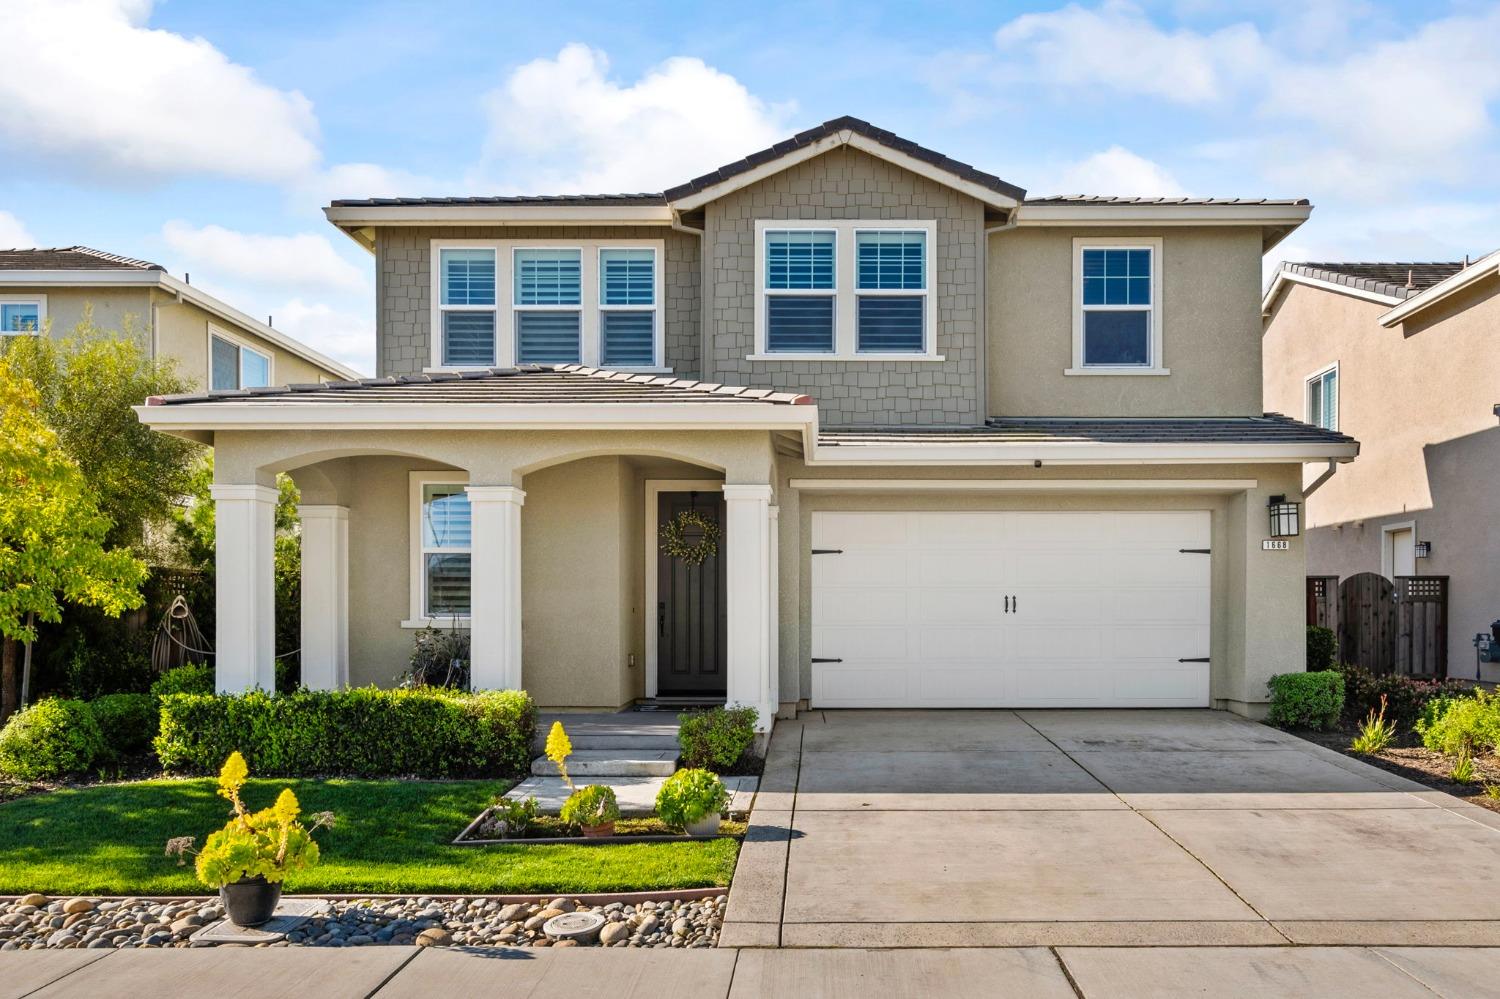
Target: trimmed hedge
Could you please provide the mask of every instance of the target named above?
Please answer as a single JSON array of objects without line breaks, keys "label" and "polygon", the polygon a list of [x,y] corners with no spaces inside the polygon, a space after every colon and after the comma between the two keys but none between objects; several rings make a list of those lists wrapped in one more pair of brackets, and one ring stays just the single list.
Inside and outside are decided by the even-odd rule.
[{"label": "trimmed hedge", "polygon": [[190,663],[171,669],[160,675],[150,687],[150,693],[158,698],[180,693],[207,694],[214,693],[215,676],[213,667],[206,664]]},{"label": "trimmed hedge", "polygon": [[160,731],[153,744],[163,767],[170,772],[214,774],[231,751],[240,750],[255,773],[266,776],[406,776],[426,778],[521,775],[529,769],[536,718],[535,705],[525,691],[488,691],[473,694],[429,688],[408,690],[367,687],[338,691],[301,691],[281,696],[258,691],[240,695],[175,694],[162,698]]},{"label": "trimmed hedge", "polygon": [[757,711],[750,707],[733,708],[714,707],[708,709],[686,712],[681,715],[678,737],[684,767],[721,773],[736,766],[754,743]]},{"label": "trimmed hedge", "polygon": [[1306,670],[1310,672],[1337,668],[1338,643],[1336,634],[1329,628],[1309,625],[1306,629]]},{"label": "trimmed hedge", "polygon": [[107,749],[118,755],[131,756],[146,751],[157,733],[159,714],[158,698],[149,694],[129,693],[107,694],[91,701],[88,705],[100,729]]},{"label": "trimmed hedge", "polygon": [[54,779],[84,772],[92,766],[104,751],[104,740],[99,727],[87,703],[77,700],[55,698],[43,700],[15,713],[0,732],[0,772],[12,778],[25,781]]},{"label": "trimmed hedge", "polygon": [[1344,704],[1344,678],[1339,672],[1332,670],[1282,674],[1271,677],[1268,684],[1272,696],[1267,720],[1280,727],[1321,729],[1331,729],[1339,720]]},{"label": "trimmed hedge", "polygon": [[1405,732],[1415,729],[1428,704],[1434,700],[1473,697],[1475,681],[1447,680],[1425,680],[1397,674],[1377,675],[1356,665],[1347,663],[1338,667],[1344,678],[1345,693],[1343,715],[1346,724],[1358,725],[1364,722],[1371,712],[1379,710],[1382,696],[1387,697],[1386,717],[1395,723],[1398,731]]}]

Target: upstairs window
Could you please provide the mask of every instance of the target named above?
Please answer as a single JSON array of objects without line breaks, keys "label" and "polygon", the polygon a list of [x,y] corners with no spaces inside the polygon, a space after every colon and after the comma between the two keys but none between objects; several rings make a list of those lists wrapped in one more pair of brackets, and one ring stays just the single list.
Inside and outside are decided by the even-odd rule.
[{"label": "upstairs window", "polygon": [[765,234],[765,345],[767,352],[830,353],[835,350],[836,232],[820,230],[768,230]]},{"label": "upstairs window", "polygon": [[45,313],[45,300],[39,299],[0,298],[0,336],[34,334],[41,331]]},{"label": "upstairs window", "polygon": [[651,367],[656,365],[656,252],[650,248],[608,248],[599,250],[600,272],[600,361],[606,367]]},{"label": "upstairs window", "polygon": [[514,286],[516,357],[518,363],[555,364],[580,363],[582,353],[582,255],[580,249],[516,249],[514,253]]},{"label": "upstairs window", "polygon": [[440,305],[442,365],[455,367],[490,366],[496,364],[496,252],[492,249],[445,249],[440,252]]},{"label": "upstairs window", "polygon": [[856,350],[862,353],[921,353],[925,347],[926,269],[926,232],[918,230],[860,231],[855,233],[856,256],[857,317]]},{"label": "upstairs window", "polygon": [[1075,239],[1075,350],[1073,374],[1164,374],[1160,356],[1160,240]]},{"label": "upstairs window", "polygon": [[271,385],[271,356],[217,332],[210,332],[210,389],[215,390],[231,390]]},{"label": "upstairs window", "polygon": [[1307,378],[1307,422],[1326,430],[1335,431],[1339,430],[1338,407],[1338,364]]}]

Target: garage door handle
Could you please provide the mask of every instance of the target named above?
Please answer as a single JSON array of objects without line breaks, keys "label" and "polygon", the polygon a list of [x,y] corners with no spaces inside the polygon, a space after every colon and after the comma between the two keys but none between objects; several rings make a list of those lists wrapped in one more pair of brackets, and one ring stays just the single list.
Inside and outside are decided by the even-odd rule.
[{"label": "garage door handle", "polygon": [[1201,658],[1181,658],[1177,661],[1180,663],[1207,663],[1211,661],[1209,657],[1203,657]]},{"label": "garage door handle", "polygon": [[810,662],[815,664],[820,663],[841,663],[844,661],[840,658],[824,658],[812,657]]}]

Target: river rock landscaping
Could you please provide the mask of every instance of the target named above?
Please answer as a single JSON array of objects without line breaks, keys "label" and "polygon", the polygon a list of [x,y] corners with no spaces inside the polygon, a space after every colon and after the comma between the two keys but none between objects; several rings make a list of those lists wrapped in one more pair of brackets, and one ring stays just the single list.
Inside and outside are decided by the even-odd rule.
[{"label": "river rock landscaping", "polygon": [[[537,902],[507,902],[493,898],[398,897],[331,901],[328,913],[312,917],[292,929],[285,940],[260,946],[321,946],[338,947],[379,945],[544,947],[553,946],[601,946],[657,948],[706,948],[716,946],[727,896],[721,893],[700,899],[629,902],[588,903],[563,897]],[[32,893],[0,904],[0,950],[191,947],[190,936],[224,915],[218,900],[205,898],[164,901],[144,899],[52,898]],[[596,914],[596,919],[575,918],[579,914]],[[553,923],[558,916],[575,916]]]}]

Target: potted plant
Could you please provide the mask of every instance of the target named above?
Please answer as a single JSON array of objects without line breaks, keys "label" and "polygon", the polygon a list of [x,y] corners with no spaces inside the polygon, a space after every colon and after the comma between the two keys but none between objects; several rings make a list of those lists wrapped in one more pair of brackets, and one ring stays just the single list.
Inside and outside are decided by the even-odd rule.
[{"label": "potted plant", "polygon": [[196,856],[195,870],[200,881],[209,887],[218,889],[230,921],[245,928],[260,925],[270,919],[280,896],[282,883],[289,872],[314,866],[319,858],[319,849],[311,834],[318,829],[334,825],[331,811],[313,814],[310,827],[300,822],[300,805],[292,791],[284,788],[272,807],[251,813],[239,796],[248,776],[248,766],[238,750],[227,757],[219,776],[218,794],[231,802],[234,811],[224,827],[208,836],[201,850],[194,850],[194,837],[177,837],[168,841],[165,852],[183,864],[188,853]]},{"label": "potted plant", "polygon": [[713,836],[718,832],[721,813],[729,804],[729,794],[719,777],[706,770],[689,768],[678,771],[665,780],[656,798],[656,809],[660,818],[668,824],[682,827],[691,836]]},{"label": "potted plant", "polygon": [[579,826],[584,836],[591,838],[613,836],[615,822],[621,817],[615,794],[611,788],[601,785],[589,785],[574,791],[565,802],[560,811],[560,818],[566,823]]}]

